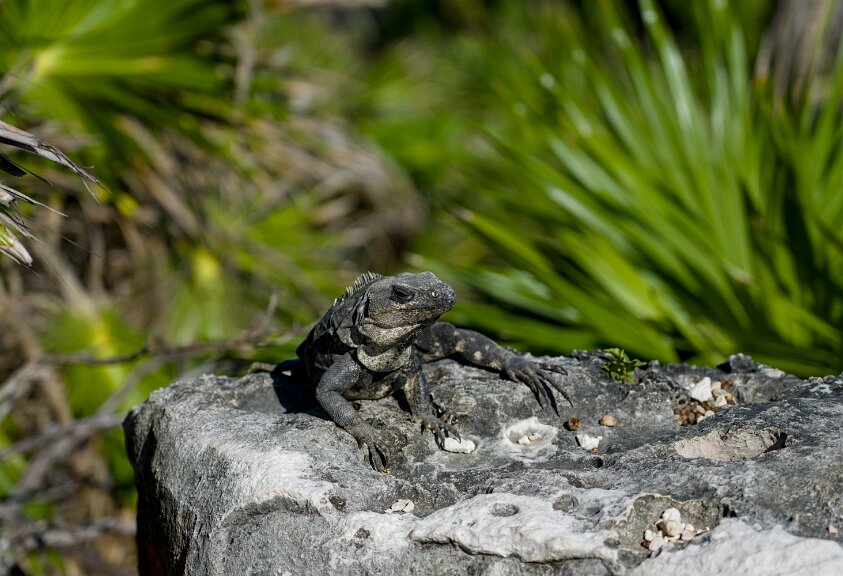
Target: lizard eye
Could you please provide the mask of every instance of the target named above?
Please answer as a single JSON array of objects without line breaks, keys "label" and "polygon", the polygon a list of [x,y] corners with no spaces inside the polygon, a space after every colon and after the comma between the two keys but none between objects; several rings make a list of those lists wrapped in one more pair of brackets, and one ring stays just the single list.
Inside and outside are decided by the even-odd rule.
[{"label": "lizard eye", "polygon": [[393,285],[391,294],[390,299],[396,302],[401,303],[406,303],[413,299],[414,295],[415,295],[413,291],[405,287],[397,285]]}]

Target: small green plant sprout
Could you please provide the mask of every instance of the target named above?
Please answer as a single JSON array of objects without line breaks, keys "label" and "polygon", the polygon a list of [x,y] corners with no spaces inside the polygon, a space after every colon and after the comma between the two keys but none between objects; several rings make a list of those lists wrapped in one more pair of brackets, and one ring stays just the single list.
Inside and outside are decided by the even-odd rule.
[{"label": "small green plant sprout", "polygon": [[632,377],[633,377],[635,368],[646,366],[646,362],[636,359],[630,359],[623,349],[615,348],[602,350],[611,355],[611,359],[602,367],[612,378],[620,383],[634,384]]}]

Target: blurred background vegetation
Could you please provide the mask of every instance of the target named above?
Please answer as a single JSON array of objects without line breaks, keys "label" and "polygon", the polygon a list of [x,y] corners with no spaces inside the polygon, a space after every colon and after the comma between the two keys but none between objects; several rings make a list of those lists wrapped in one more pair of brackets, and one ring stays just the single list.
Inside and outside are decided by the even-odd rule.
[{"label": "blurred background vegetation", "polygon": [[843,370],[843,129],[841,115],[843,3],[831,0],[572,1],[440,0],[3,0],[0,4],[0,108],[3,120],[55,145],[105,183],[90,194],[74,172],[5,147],[11,161],[33,172],[13,184],[53,210],[21,203],[11,206],[35,237],[19,239],[35,260],[31,269],[0,258],[0,568],[19,574],[133,574],[133,480],[118,427],[126,409],[177,377],[211,371],[237,373],[254,360],[277,361],[293,356],[298,340],[360,271],[431,270],[456,287],[460,300],[448,319],[538,354],[617,346],[640,358],[713,364],[738,351],[802,376]]}]

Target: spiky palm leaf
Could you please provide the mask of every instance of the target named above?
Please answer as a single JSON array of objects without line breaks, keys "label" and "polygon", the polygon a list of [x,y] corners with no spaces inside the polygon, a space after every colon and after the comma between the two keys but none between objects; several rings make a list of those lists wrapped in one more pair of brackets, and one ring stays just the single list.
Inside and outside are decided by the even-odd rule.
[{"label": "spiky palm leaf", "polygon": [[[33,238],[19,209],[19,202],[42,206],[46,206],[12,187],[0,182],[0,251],[22,264],[31,265],[32,257],[16,236],[16,233],[27,238]],[[43,157],[67,168],[79,176],[87,188],[86,180],[98,185],[100,181],[89,172],[72,161],[60,150],[30,133],[4,122],[0,120],[0,143],[12,146]],[[29,173],[0,150],[0,170],[16,178]]]},{"label": "spiky palm leaf", "polygon": [[[836,58],[823,87],[826,98],[782,107],[764,80],[750,81],[752,47],[748,45],[732,2],[694,2],[692,24],[700,49],[683,51],[654,0],[639,0],[638,10],[649,45],[639,42],[620,2],[593,3],[597,32],[590,31],[587,22],[549,2],[525,14],[531,42],[508,20],[498,36],[477,48],[477,54],[498,53],[487,91],[498,98],[485,123],[489,141],[499,152],[470,183],[483,193],[454,208],[472,235],[489,248],[463,281],[518,314],[501,320],[509,332],[542,335],[529,342],[533,350],[604,346],[622,347],[638,356],[716,364],[737,350],[801,375],[826,374],[840,369],[843,352],[843,235],[843,214],[840,107],[843,90],[843,55]],[[489,310],[464,302],[459,312],[471,323],[490,323]]]}]

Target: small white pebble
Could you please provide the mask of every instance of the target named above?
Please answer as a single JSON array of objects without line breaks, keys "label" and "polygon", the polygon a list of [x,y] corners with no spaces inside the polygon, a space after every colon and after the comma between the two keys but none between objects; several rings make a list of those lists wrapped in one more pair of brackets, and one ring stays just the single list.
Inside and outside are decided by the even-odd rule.
[{"label": "small white pebble", "polygon": [[770,378],[781,378],[787,375],[786,373],[779,369],[769,367],[765,367],[761,369],[761,373],[766,376]]},{"label": "small white pebble", "polygon": [[710,410],[706,410],[706,411],[703,416],[703,417],[707,417],[706,418],[714,415],[715,413],[714,411]]},{"label": "small white pebble", "polygon": [[472,440],[464,439],[461,442],[452,437],[446,437],[443,446],[444,450],[454,453],[470,454],[476,449],[476,445]]},{"label": "small white pebble", "polygon": [[681,521],[681,514],[679,510],[674,507],[670,507],[665,510],[661,515],[661,519],[667,521]]},{"label": "small white pebble", "polygon": [[648,541],[648,542],[652,541],[655,537],[655,533],[651,530],[647,529],[644,534],[644,540]]},{"label": "small white pebble", "polygon": [[518,444],[523,445],[530,444],[531,442],[529,436],[525,435],[518,439]]},{"label": "small white pebble", "polygon": [[672,538],[678,538],[682,534],[685,527],[684,523],[676,520],[661,520],[657,526],[665,536]]},{"label": "small white pebble", "polygon": [[718,380],[717,381],[713,381],[711,385],[712,394],[716,396],[718,393],[722,391],[722,382]]},{"label": "small white pebble", "polygon": [[385,510],[386,514],[390,514],[394,512],[410,512],[415,509],[414,503],[410,500],[404,499],[400,499],[393,503],[389,509]]},{"label": "small white pebble", "polygon": [[688,542],[696,536],[696,532],[692,525],[686,525],[681,535],[681,540]]},{"label": "small white pebble", "polygon": [[705,402],[713,398],[711,380],[709,377],[705,377],[695,385],[694,385],[690,391],[690,396],[694,399],[700,402]]},{"label": "small white pebble", "polygon": [[838,534],[839,530],[834,524],[829,524],[827,528],[829,534],[835,535]]},{"label": "small white pebble", "polygon": [[650,541],[647,547],[650,551],[657,551],[666,544],[667,544],[668,540],[659,533],[655,535],[652,541]]},{"label": "small white pebble", "polygon": [[592,436],[588,434],[577,434],[576,439],[581,447],[587,450],[593,450],[598,448],[599,444],[602,439],[602,436]]},{"label": "small white pebble", "polygon": [[728,403],[727,399],[726,399],[725,395],[720,395],[716,397],[715,401],[715,405],[718,407],[722,407],[727,405]]},{"label": "small white pebble", "polygon": [[541,435],[537,433],[530,433],[527,437],[531,442],[534,441],[535,441],[541,438]]}]

